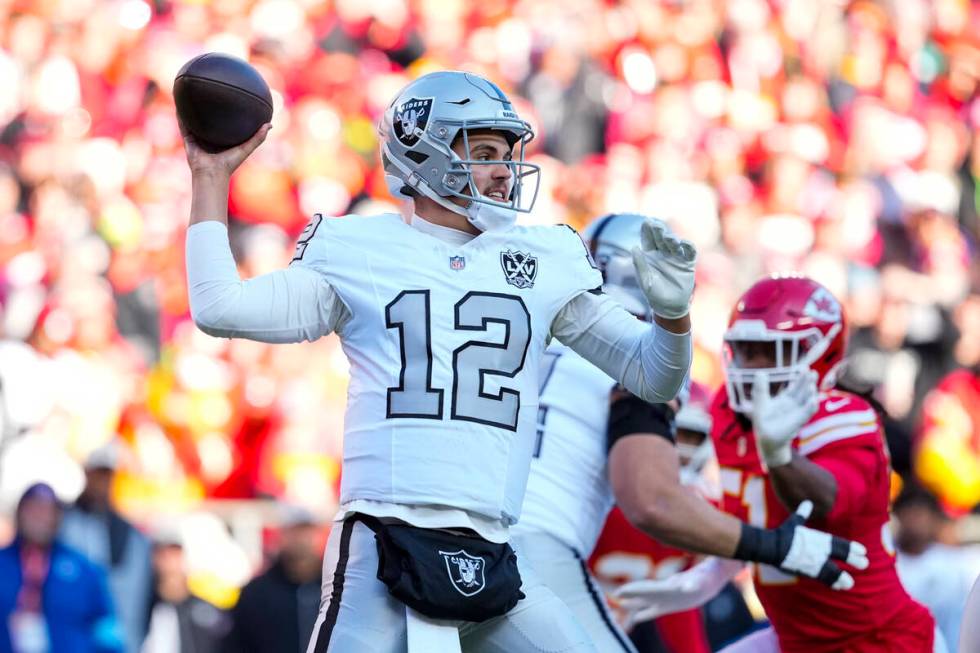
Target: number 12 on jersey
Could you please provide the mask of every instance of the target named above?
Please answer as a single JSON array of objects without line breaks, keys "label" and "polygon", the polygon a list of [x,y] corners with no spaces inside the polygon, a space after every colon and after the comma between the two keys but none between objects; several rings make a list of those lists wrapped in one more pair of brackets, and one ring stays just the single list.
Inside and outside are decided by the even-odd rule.
[{"label": "number 12 on jersey", "polygon": [[[492,375],[514,378],[523,368],[531,336],[530,315],[522,299],[515,295],[474,291],[468,293],[454,305],[454,329],[459,331],[487,332],[491,323],[502,324],[504,329],[503,342],[470,339],[452,351],[452,383],[449,419],[474,422],[516,431],[520,406],[520,393],[515,389],[503,387],[495,394],[485,391],[486,375]],[[385,308],[386,327],[398,331],[401,362],[398,385],[387,389],[387,418],[443,419],[443,402],[445,389],[432,386],[433,356],[430,290],[407,290],[398,294]]]}]

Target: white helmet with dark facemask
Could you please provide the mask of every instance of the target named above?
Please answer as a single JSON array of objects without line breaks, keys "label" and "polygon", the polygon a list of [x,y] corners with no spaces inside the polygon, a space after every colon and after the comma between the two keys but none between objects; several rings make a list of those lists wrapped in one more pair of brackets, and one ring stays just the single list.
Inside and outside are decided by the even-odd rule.
[{"label": "white helmet with dark facemask", "polygon": [[586,228],[582,235],[603,275],[603,291],[636,316],[645,319],[650,319],[652,312],[648,301],[640,287],[634,266],[631,252],[632,248],[641,244],[641,228],[646,216],[636,214],[620,213],[606,215],[592,221]]},{"label": "white helmet with dark facemask", "polygon": [[[389,188],[394,195],[403,197],[426,196],[449,210],[464,216],[481,231],[505,228],[515,222],[517,212],[529,212],[533,206],[538,191],[539,167],[524,161],[526,145],[535,137],[530,124],[521,119],[505,94],[493,83],[475,74],[456,71],[444,71],[424,75],[402,89],[385,112],[379,126],[382,162]],[[474,182],[472,170],[475,165],[506,165],[510,171],[513,186],[509,199],[497,200],[481,195]],[[470,154],[469,133],[475,130],[498,130],[515,150],[513,160],[474,160]],[[462,139],[464,156],[457,155],[452,148],[458,137]],[[462,207],[450,198],[466,200]]]}]

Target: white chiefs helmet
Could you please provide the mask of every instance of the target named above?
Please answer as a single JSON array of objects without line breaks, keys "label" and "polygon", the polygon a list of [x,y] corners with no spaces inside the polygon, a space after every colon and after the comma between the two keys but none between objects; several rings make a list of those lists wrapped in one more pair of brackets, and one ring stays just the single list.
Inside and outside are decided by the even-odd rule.
[{"label": "white chiefs helmet", "polygon": [[[480,230],[516,219],[516,212],[529,212],[536,200],[540,170],[539,166],[525,162],[525,148],[535,135],[531,125],[520,117],[508,98],[496,84],[476,74],[458,71],[442,71],[427,74],[410,83],[400,91],[384,113],[379,126],[382,162],[389,188],[395,196],[411,197],[415,194],[423,195],[452,211],[465,216]],[[473,165],[507,165],[512,175],[513,185],[510,197],[502,201],[489,198],[480,194],[473,180]],[[474,130],[500,131],[516,150],[512,159],[498,160],[476,160],[471,157],[468,136]],[[463,156],[459,156],[452,148],[458,137],[463,139]],[[464,207],[449,198],[466,199]]]}]

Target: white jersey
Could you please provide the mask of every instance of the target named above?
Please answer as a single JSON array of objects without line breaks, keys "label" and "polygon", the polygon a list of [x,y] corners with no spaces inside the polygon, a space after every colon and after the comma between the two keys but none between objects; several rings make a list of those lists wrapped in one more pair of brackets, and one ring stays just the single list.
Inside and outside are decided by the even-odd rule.
[{"label": "white jersey", "polygon": [[538,432],[521,520],[513,529],[517,534],[542,532],[553,536],[585,557],[591,553],[614,501],[607,470],[608,448],[607,433],[610,397],[615,381],[569,348],[556,343],[549,347],[542,365]]},{"label": "white jersey", "polygon": [[337,329],[351,365],[346,416],[341,504],[362,500],[414,505],[449,506],[513,524],[519,516],[535,439],[539,367],[556,313],[574,297],[603,283],[576,232],[566,227],[519,226],[482,234],[464,244],[451,244],[409,226],[396,213],[369,217],[316,218],[301,238],[292,266],[304,266],[324,276],[350,313]]}]

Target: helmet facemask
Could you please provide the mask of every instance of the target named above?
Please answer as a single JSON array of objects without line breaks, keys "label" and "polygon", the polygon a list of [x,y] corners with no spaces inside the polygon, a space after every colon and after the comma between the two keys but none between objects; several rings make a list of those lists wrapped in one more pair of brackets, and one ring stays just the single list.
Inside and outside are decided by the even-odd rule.
[{"label": "helmet facemask", "polygon": [[[515,132],[494,128],[492,132],[498,132],[505,138],[517,157],[485,160],[474,158],[470,139],[472,132],[490,130],[489,127],[474,127],[462,121],[457,138],[462,140],[462,148],[465,156],[460,157],[452,147],[448,172],[442,181],[449,196],[502,209],[526,213],[532,209],[539,189],[540,176],[540,166],[524,161],[528,143],[532,140],[534,135],[528,124],[522,132]],[[475,179],[474,170],[476,166],[498,166],[505,165],[510,173],[510,187],[508,196],[498,200],[484,195],[480,192]],[[459,212],[461,207],[456,206],[455,211]]]},{"label": "helmet facemask", "polygon": [[[723,357],[726,370],[726,388],[730,406],[735,412],[752,413],[751,390],[755,374],[761,371],[766,373],[770,381],[770,393],[775,394],[793,379],[811,370],[813,365],[825,352],[841,328],[839,324],[835,325],[826,333],[815,327],[801,330],[783,331],[766,328],[764,322],[753,320],[738,320],[726,333]],[[767,367],[746,366],[742,350],[753,343],[764,343],[771,345],[773,365]],[[820,388],[825,391],[835,380],[835,374],[826,374],[820,381]]]}]

